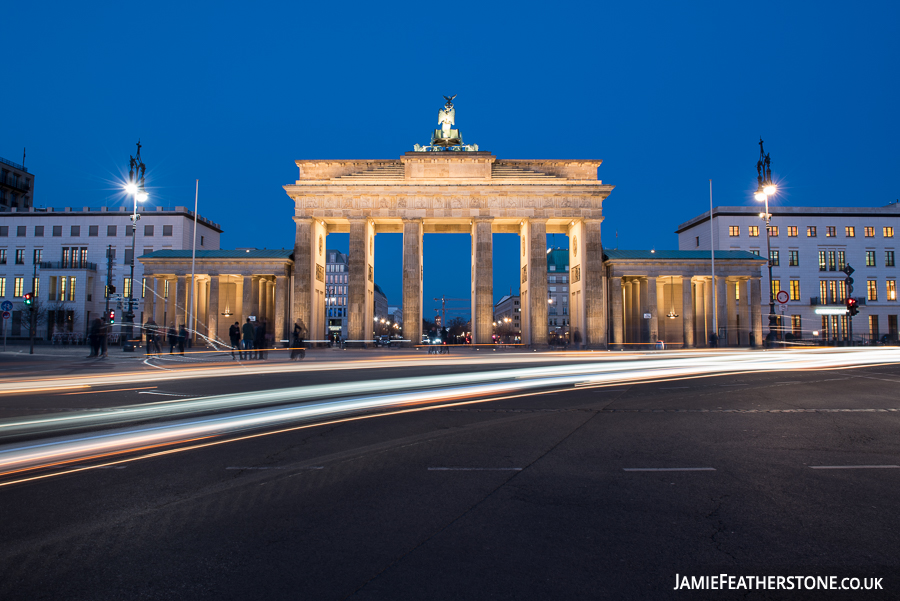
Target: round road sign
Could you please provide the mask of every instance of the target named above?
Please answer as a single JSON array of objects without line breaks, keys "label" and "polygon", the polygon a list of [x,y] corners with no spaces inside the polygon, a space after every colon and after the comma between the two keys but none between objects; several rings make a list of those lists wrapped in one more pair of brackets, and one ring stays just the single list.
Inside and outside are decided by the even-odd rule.
[{"label": "round road sign", "polygon": [[11,311],[13,307],[12,302],[8,300],[6,300],[1,303],[0,304],[0,310],[5,311]]},{"label": "round road sign", "polygon": [[5,321],[6,320],[10,319],[11,315],[12,314],[8,311],[3,311],[2,313],[2,317]]},{"label": "round road sign", "polygon": [[779,303],[784,304],[788,302],[789,300],[789,296],[787,292],[788,291],[782,290],[776,294],[776,299]]}]

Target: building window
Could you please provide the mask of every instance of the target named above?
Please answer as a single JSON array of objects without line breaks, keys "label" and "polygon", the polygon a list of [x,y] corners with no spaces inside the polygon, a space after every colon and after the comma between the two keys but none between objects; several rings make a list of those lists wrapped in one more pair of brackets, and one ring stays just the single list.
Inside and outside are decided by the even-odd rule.
[{"label": "building window", "polygon": [[35,226],[34,231],[35,238],[36,237],[43,237],[44,235],[44,226],[40,225],[42,226]]},{"label": "building window", "polygon": [[864,229],[864,237],[874,237],[874,227],[872,226],[865,226]]},{"label": "building window", "polygon": [[97,225],[90,225],[89,228],[89,237],[97,237],[99,234],[99,226]]},{"label": "building window", "polygon": [[867,267],[876,267],[875,252],[877,251],[872,250],[870,251],[866,251],[866,263],[865,263]]},{"label": "building window", "polygon": [[87,265],[88,251],[87,247],[83,247],[80,251],[80,260],[79,267],[86,267]]},{"label": "building window", "polygon": [[739,235],[739,226],[729,226],[729,236],[732,237],[738,237]]},{"label": "building window", "polygon": [[62,249],[61,262],[61,266],[66,269],[69,265],[69,259],[70,255],[69,254],[70,250],[67,246]]},{"label": "building window", "polygon": [[751,253],[757,256],[760,256],[760,251],[757,249],[753,249],[749,251],[751,252]]},{"label": "building window", "polygon": [[779,250],[770,250],[770,262],[773,267],[777,267],[780,265],[779,258]]},{"label": "building window", "polygon": [[878,315],[869,315],[869,320],[870,339],[873,341],[877,341],[879,334],[879,330]]},{"label": "building window", "polygon": [[0,226],[0,237],[8,237],[8,226]]},{"label": "building window", "polygon": [[23,296],[24,281],[24,277],[15,277],[14,280],[14,298],[19,298]]},{"label": "building window", "polygon": [[126,248],[125,251],[124,256],[124,260],[123,264],[126,265],[132,265],[133,263],[133,250],[130,248]]},{"label": "building window", "polygon": [[144,228],[144,236],[153,236],[154,234],[154,226],[151,224],[147,224]]},{"label": "building window", "polygon": [[126,237],[130,237],[133,235],[134,231],[134,226],[132,225],[126,225]]},{"label": "building window", "polygon": [[32,280],[32,291],[35,297],[39,296],[40,290],[39,292],[40,286],[40,278],[38,277],[33,277]]},{"label": "building window", "polygon": [[751,237],[758,237],[759,233],[759,227],[757,226],[749,226],[748,229],[748,236]]},{"label": "building window", "polygon": [[836,271],[835,251],[828,251],[828,271]]},{"label": "building window", "polygon": [[6,278],[4,277],[0,277],[0,297],[5,297],[5,292]]},{"label": "building window", "polygon": [[834,226],[826,226],[826,237],[835,237],[836,235],[836,227]]},{"label": "building window", "polygon": [[38,265],[41,263],[42,259],[42,249],[34,249],[33,254],[33,263],[34,265]]},{"label": "building window", "polygon": [[27,226],[22,225],[24,226],[17,226],[17,237],[25,237],[26,235],[26,230]]},{"label": "building window", "polygon": [[877,280],[867,280],[867,301],[877,301]]},{"label": "building window", "polygon": [[895,267],[894,256],[894,250],[885,250],[885,267]]},{"label": "building window", "polygon": [[893,227],[887,226],[886,225],[883,229],[883,236],[886,238],[893,238],[894,234],[894,232]]},{"label": "building window", "polygon": [[70,229],[70,233],[71,237],[80,237],[80,225],[72,225]]},{"label": "building window", "polygon": [[699,237],[698,235],[696,238],[695,236],[695,243],[696,247],[698,247],[700,246]]},{"label": "building window", "polygon": [[795,301],[800,301],[800,280],[790,280],[790,300]]},{"label": "building window", "polygon": [[[74,301],[75,299],[76,281],[76,277],[72,276],[73,277],[69,277],[69,286],[67,295],[66,300],[70,301]],[[62,281],[66,278],[61,278]]]},{"label": "building window", "polygon": [[61,237],[62,235],[62,226],[60,225],[54,225],[56,226],[52,226],[52,236],[55,237]]},{"label": "building window", "polygon": [[204,246],[204,237],[202,234],[200,237],[200,245],[203,246]]},{"label": "building window", "polygon": [[788,226],[787,231],[788,229],[788,237],[797,237],[798,235],[798,230],[797,226]]},{"label": "building window", "polygon": [[15,260],[15,264],[20,265],[24,265],[24,249],[17,249],[16,251]]},{"label": "building window", "polygon": [[125,299],[131,298],[131,294],[132,282],[131,278],[125,276],[124,281],[123,290],[123,294]]},{"label": "building window", "polygon": [[769,232],[771,237],[778,237],[779,233],[778,226],[770,225],[769,228]]},{"label": "building window", "polygon": [[816,237],[817,233],[816,226],[808,226],[807,229],[807,237]]},{"label": "building window", "polygon": [[794,267],[799,266],[799,250],[789,250],[789,265]]},{"label": "building window", "polygon": [[896,292],[896,281],[890,279],[886,281],[886,300],[891,301],[897,301]]},{"label": "building window", "polygon": [[837,266],[838,270],[843,270],[846,266],[846,262],[845,251],[841,250],[837,252],[838,258],[838,264]]},{"label": "building window", "polygon": [[169,237],[173,235],[173,226],[171,225],[164,225],[163,228],[163,236],[169,236]]},{"label": "building window", "polygon": [[791,326],[792,332],[795,337],[801,337],[802,333],[801,322],[801,315],[791,315]]},{"label": "building window", "polygon": [[780,280],[774,280],[774,278],[771,282],[771,289],[770,293],[771,295],[770,300],[775,298],[780,290],[781,290],[780,285]]},{"label": "building window", "polygon": [[7,250],[5,249],[0,249],[0,264],[6,264],[7,262]]},{"label": "building window", "polygon": [[848,237],[855,237],[855,227],[853,226],[845,226],[845,236]]},{"label": "building window", "polygon": [[117,234],[117,226],[115,225],[108,225],[107,228],[107,236],[110,237],[115,237]]}]

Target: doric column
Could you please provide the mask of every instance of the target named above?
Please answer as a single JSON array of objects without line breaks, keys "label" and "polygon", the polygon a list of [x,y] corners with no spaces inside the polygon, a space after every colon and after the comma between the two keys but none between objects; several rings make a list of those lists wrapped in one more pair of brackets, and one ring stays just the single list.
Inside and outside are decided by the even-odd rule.
[{"label": "doric column", "polygon": [[154,294],[155,278],[145,270],[142,280],[143,285],[141,292],[142,297],[144,314],[142,322],[145,323],[155,316],[155,298]]},{"label": "doric column", "polygon": [[187,282],[188,278],[185,276],[177,276],[176,280],[175,303],[175,311],[174,322],[177,329],[182,325],[186,325],[187,317]]},{"label": "doric column", "polygon": [[159,325],[165,325],[166,298],[164,297],[165,291],[165,279],[157,276],[153,278],[153,285],[155,301],[154,306],[154,321]]},{"label": "doric column", "polygon": [[266,318],[268,323],[267,327],[269,332],[276,333],[275,322],[275,282],[271,279],[267,279],[266,284],[267,291],[266,294],[267,303],[266,310]]},{"label": "doric column", "polygon": [[728,329],[727,336],[727,345],[737,345],[739,341],[739,336],[737,330],[737,310],[735,281],[726,281],[725,290],[726,288],[726,313],[727,319],[726,321]]},{"label": "doric column", "polygon": [[[286,330],[286,324],[289,323],[287,312],[287,276],[279,275],[275,277],[274,321],[276,346],[283,340],[290,340],[290,335]],[[309,339],[318,339],[320,334],[316,334]]]},{"label": "doric column", "polygon": [[738,336],[738,344],[741,346],[749,346],[749,337],[751,330],[751,321],[749,313],[748,282],[744,279],[740,279],[736,283],[739,293],[737,312],[739,317],[740,325]]},{"label": "doric column", "polygon": [[761,280],[758,276],[750,279],[750,300],[751,322],[751,330],[754,338],[751,342],[751,346],[756,347],[762,346],[763,342],[762,331]]},{"label": "doric column", "polygon": [[622,281],[621,277],[612,276],[610,280],[612,295],[612,311],[613,333],[613,343],[617,348],[621,348],[624,341],[624,313],[623,298]]},{"label": "doric column", "polygon": [[726,310],[727,300],[726,287],[726,278],[717,276],[715,284],[716,288],[717,317],[718,327],[720,331],[724,329],[726,334],[724,338],[719,337],[719,346],[727,346],[727,340],[729,333],[727,332],[728,324],[728,316]]},{"label": "doric column", "polygon": [[374,226],[367,218],[350,218],[348,265],[348,339],[364,346],[366,341],[372,338],[374,311]]},{"label": "doric column", "polygon": [[423,274],[423,221],[419,219],[403,219],[403,254],[402,277],[403,294],[402,303],[402,330],[404,338],[410,340],[409,345],[417,345],[421,343],[422,326],[423,292],[422,278]]},{"label": "doric column", "polygon": [[694,348],[694,307],[693,290],[690,276],[684,276],[682,279],[682,289],[683,303],[682,313],[683,327],[683,348]]},{"label": "doric column", "polygon": [[625,331],[623,343],[631,343],[634,341],[634,337],[632,329],[633,325],[632,296],[632,282],[628,280],[623,282],[624,298],[624,311],[623,315],[624,333]]},{"label": "doric column", "polygon": [[[651,316],[649,323],[649,342],[654,345],[659,339],[658,304],[657,277],[654,274],[647,277],[647,311]],[[642,314],[642,322],[645,321]]]},{"label": "doric column", "polygon": [[528,305],[530,316],[529,322],[531,334],[530,345],[546,345],[547,341],[549,328],[548,323],[548,299],[546,233],[546,219],[528,219],[526,222],[529,245],[527,270],[528,274],[528,288],[529,292]]},{"label": "doric column", "polygon": [[471,307],[473,340],[474,344],[488,344],[492,342],[493,300],[492,232],[492,217],[474,217],[471,232],[472,246]]},{"label": "doric column", "polygon": [[210,275],[207,303],[207,321],[208,337],[213,340],[219,340],[218,326],[219,320],[219,307],[220,283],[218,275]]},{"label": "doric column", "polygon": [[254,278],[253,276],[244,276],[242,279],[242,292],[241,315],[240,324],[242,328],[243,325],[251,315],[255,315],[253,306]]},{"label": "doric column", "polygon": [[583,219],[583,256],[581,264],[582,269],[583,293],[585,309],[586,337],[585,343],[591,348],[600,348],[607,346],[607,327],[606,294],[604,288],[603,265],[603,250],[601,238],[601,225],[602,219]]},{"label": "doric column", "polygon": [[631,280],[631,313],[630,317],[632,326],[632,343],[639,344],[643,342],[642,306],[644,284],[640,279],[636,278]]},{"label": "doric column", "polygon": [[295,218],[296,227],[294,256],[294,290],[290,322],[298,322],[307,331],[306,336],[312,340],[321,339],[325,329],[324,319],[325,285],[325,256],[327,232],[323,223],[315,219]]}]

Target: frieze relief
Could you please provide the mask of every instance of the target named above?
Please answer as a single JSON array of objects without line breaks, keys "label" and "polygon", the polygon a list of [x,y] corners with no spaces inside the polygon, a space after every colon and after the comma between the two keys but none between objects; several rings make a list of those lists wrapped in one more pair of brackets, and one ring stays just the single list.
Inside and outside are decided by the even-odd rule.
[{"label": "frieze relief", "polygon": [[576,216],[587,216],[593,209],[599,213],[602,198],[587,196],[548,196],[534,194],[528,195],[468,196],[403,196],[379,195],[345,196],[317,195],[295,197],[296,205],[300,214],[316,210],[357,210],[377,212],[391,210],[460,210],[471,209],[486,210],[500,214],[521,209],[529,209],[535,211],[553,211],[562,210],[568,212],[580,211]]}]

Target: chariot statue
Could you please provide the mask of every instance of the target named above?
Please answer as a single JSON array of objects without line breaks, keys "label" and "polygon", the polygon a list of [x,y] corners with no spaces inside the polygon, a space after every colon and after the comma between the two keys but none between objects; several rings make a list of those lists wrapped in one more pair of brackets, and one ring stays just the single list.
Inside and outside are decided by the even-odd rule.
[{"label": "chariot statue", "polygon": [[453,104],[453,100],[457,95],[455,94],[451,96],[443,96],[446,101],[445,105],[439,110],[438,122],[440,129],[433,130],[430,146],[422,146],[417,143],[414,147],[414,151],[418,152],[435,151],[478,151],[478,145],[464,145],[460,131],[452,128],[455,124],[455,109]]}]

